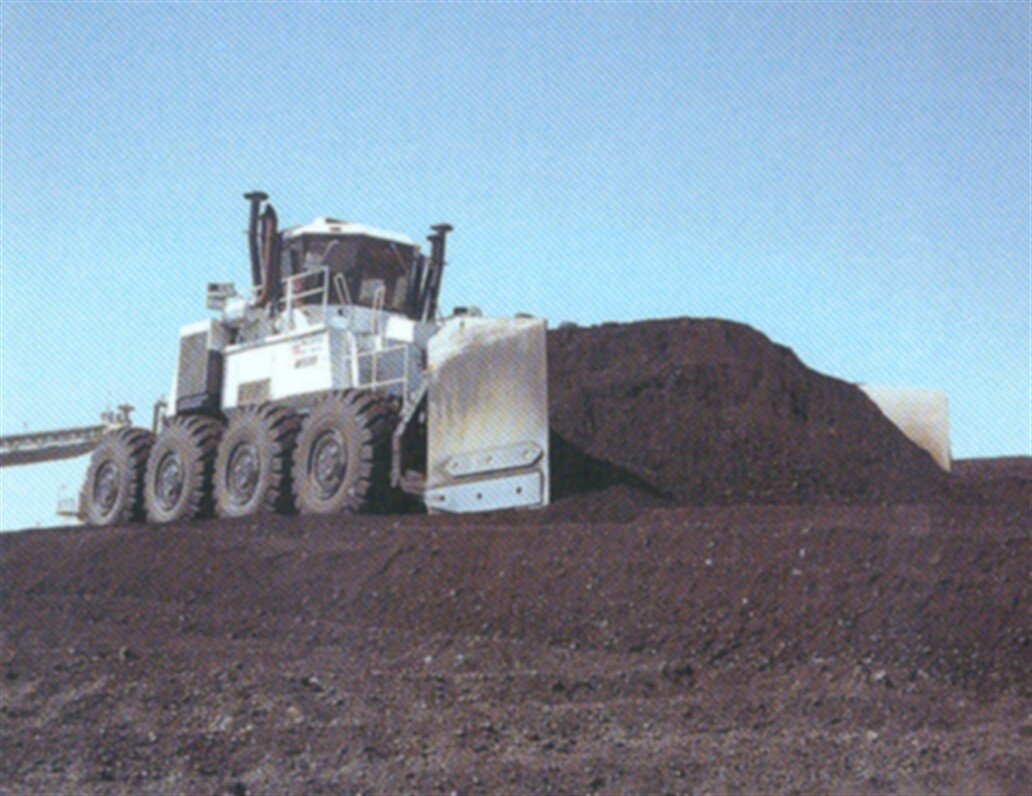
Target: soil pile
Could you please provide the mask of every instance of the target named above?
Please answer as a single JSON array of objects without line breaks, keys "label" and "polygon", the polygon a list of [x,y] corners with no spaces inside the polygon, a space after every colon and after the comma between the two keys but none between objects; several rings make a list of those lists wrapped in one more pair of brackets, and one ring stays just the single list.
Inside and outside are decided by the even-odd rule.
[{"label": "soil pile", "polygon": [[942,493],[947,479],[928,455],[909,441],[856,386],[809,370],[789,348],[777,345],[751,327],[723,320],[683,318],[584,328],[561,328],[548,333],[550,409],[553,434],[555,492],[560,496],[604,487],[621,482],[663,494],[683,503],[881,502],[886,503],[921,501]]}]

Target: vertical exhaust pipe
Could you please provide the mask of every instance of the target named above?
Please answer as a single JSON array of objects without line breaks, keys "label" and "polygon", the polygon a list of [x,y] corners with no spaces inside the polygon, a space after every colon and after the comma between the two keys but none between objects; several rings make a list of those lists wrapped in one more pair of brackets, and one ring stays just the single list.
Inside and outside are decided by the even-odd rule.
[{"label": "vertical exhaust pipe", "polygon": [[413,252],[406,293],[406,316],[415,321],[422,320],[423,299],[427,257],[417,252]]},{"label": "vertical exhaust pipe", "polygon": [[427,238],[431,245],[429,272],[427,276],[426,292],[424,297],[422,319],[425,321],[432,320],[436,314],[439,294],[445,262],[446,235],[454,229],[450,224],[442,223],[431,227],[434,233]]},{"label": "vertical exhaust pipe", "polygon": [[263,306],[272,301],[275,308],[280,297],[280,238],[278,234],[278,221],[276,212],[271,204],[267,204],[261,216],[259,224],[261,245],[260,250],[262,285],[256,302],[257,306]]},{"label": "vertical exhaust pipe", "polygon": [[262,269],[259,234],[259,220],[261,204],[269,198],[266,193],[259,191],[255,191],[244,194],[244,198],[249,201],[250,205],[248,232],[248,240],[253,287],[257,289],[262,284]]},{"label": "vertical exhaust pipe", "polygon": [[253,288],[256,290],[254,306],[263,307],[279,298],[280,265],[279,261],[280,251],[276,213],[271,204],[266,204],[263,212],[261,205],[269,199],[268,195],[260,190],[243,195],[250,203],[248,239]]}]

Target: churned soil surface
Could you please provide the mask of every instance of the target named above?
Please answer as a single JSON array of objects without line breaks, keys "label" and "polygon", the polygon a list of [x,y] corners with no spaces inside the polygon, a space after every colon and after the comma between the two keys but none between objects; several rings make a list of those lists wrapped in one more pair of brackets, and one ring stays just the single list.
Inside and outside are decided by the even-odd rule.
[{"label": "churned soil surface", "polygon": [[[267,517],[146,527],[48,529],[0,535],[0,793],[194,794],[485,793],[935,793],[1026,794],[1032,785],[1032,459],[962,460],[947,477],[890,426],[853,386],[813,373],[753,330],[720,321],[669,322],[556,331],[550,337],[557,501],[545,510],[458,516]],[[606,372],[605,346],[622,347],[626,367]]]},{"label": "churned soil surface", "polygon": [[569,498],[542,512],[470,517],[275,518],[148,527],[40,530],[0,535],[0,793],[332,794],[345,793],[1027,793],[1032,785],[1032,612],[1028,459],[1018,475],[995,480],[993,463],[962,463],[965,500],[931,504],[644,507],[626,486],[595,493],[588,521],[577,521],[584,498]]}]

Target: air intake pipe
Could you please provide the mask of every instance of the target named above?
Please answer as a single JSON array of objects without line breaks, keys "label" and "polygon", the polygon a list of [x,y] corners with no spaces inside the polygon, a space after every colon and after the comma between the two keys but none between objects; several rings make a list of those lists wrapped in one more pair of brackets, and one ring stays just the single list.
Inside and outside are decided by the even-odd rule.
[{"label": "air intake pipe", "polygon": [[427,238],[431,245],[430,262],[426,283],[423,305],[422,320],[427,321],[431,320],[435,317],[445,261],[446,235],[454,229],[450,224],[442,223],[431,227],[434,233]]}]

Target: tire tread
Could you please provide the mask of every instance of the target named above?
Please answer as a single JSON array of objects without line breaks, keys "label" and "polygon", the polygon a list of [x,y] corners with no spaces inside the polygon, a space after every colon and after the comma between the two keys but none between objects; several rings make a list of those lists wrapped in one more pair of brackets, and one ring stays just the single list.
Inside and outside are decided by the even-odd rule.
[{"label": "tire tread", "polygon": [[[390,481],[391,439],[398,417],[392,399],[379,393],[351,389],[328,394],[314,408],[311,417],[327,412],[350,413],[354,423],[352,443],[360,449],[355,459],[355,471],[351,478],[348,497],[340,501],[340,511],[346,513],[365,513],[385,510],[390,507],[393,497]],[[303,512],[321,510],[314,508],[306,493],[305,473],[307,449],[311,441],[306,439],[306,420],[302,422],[293,462],[294,473],[293,494],[298,509]],[[335,401],[337,410],[327,405]]]}]

